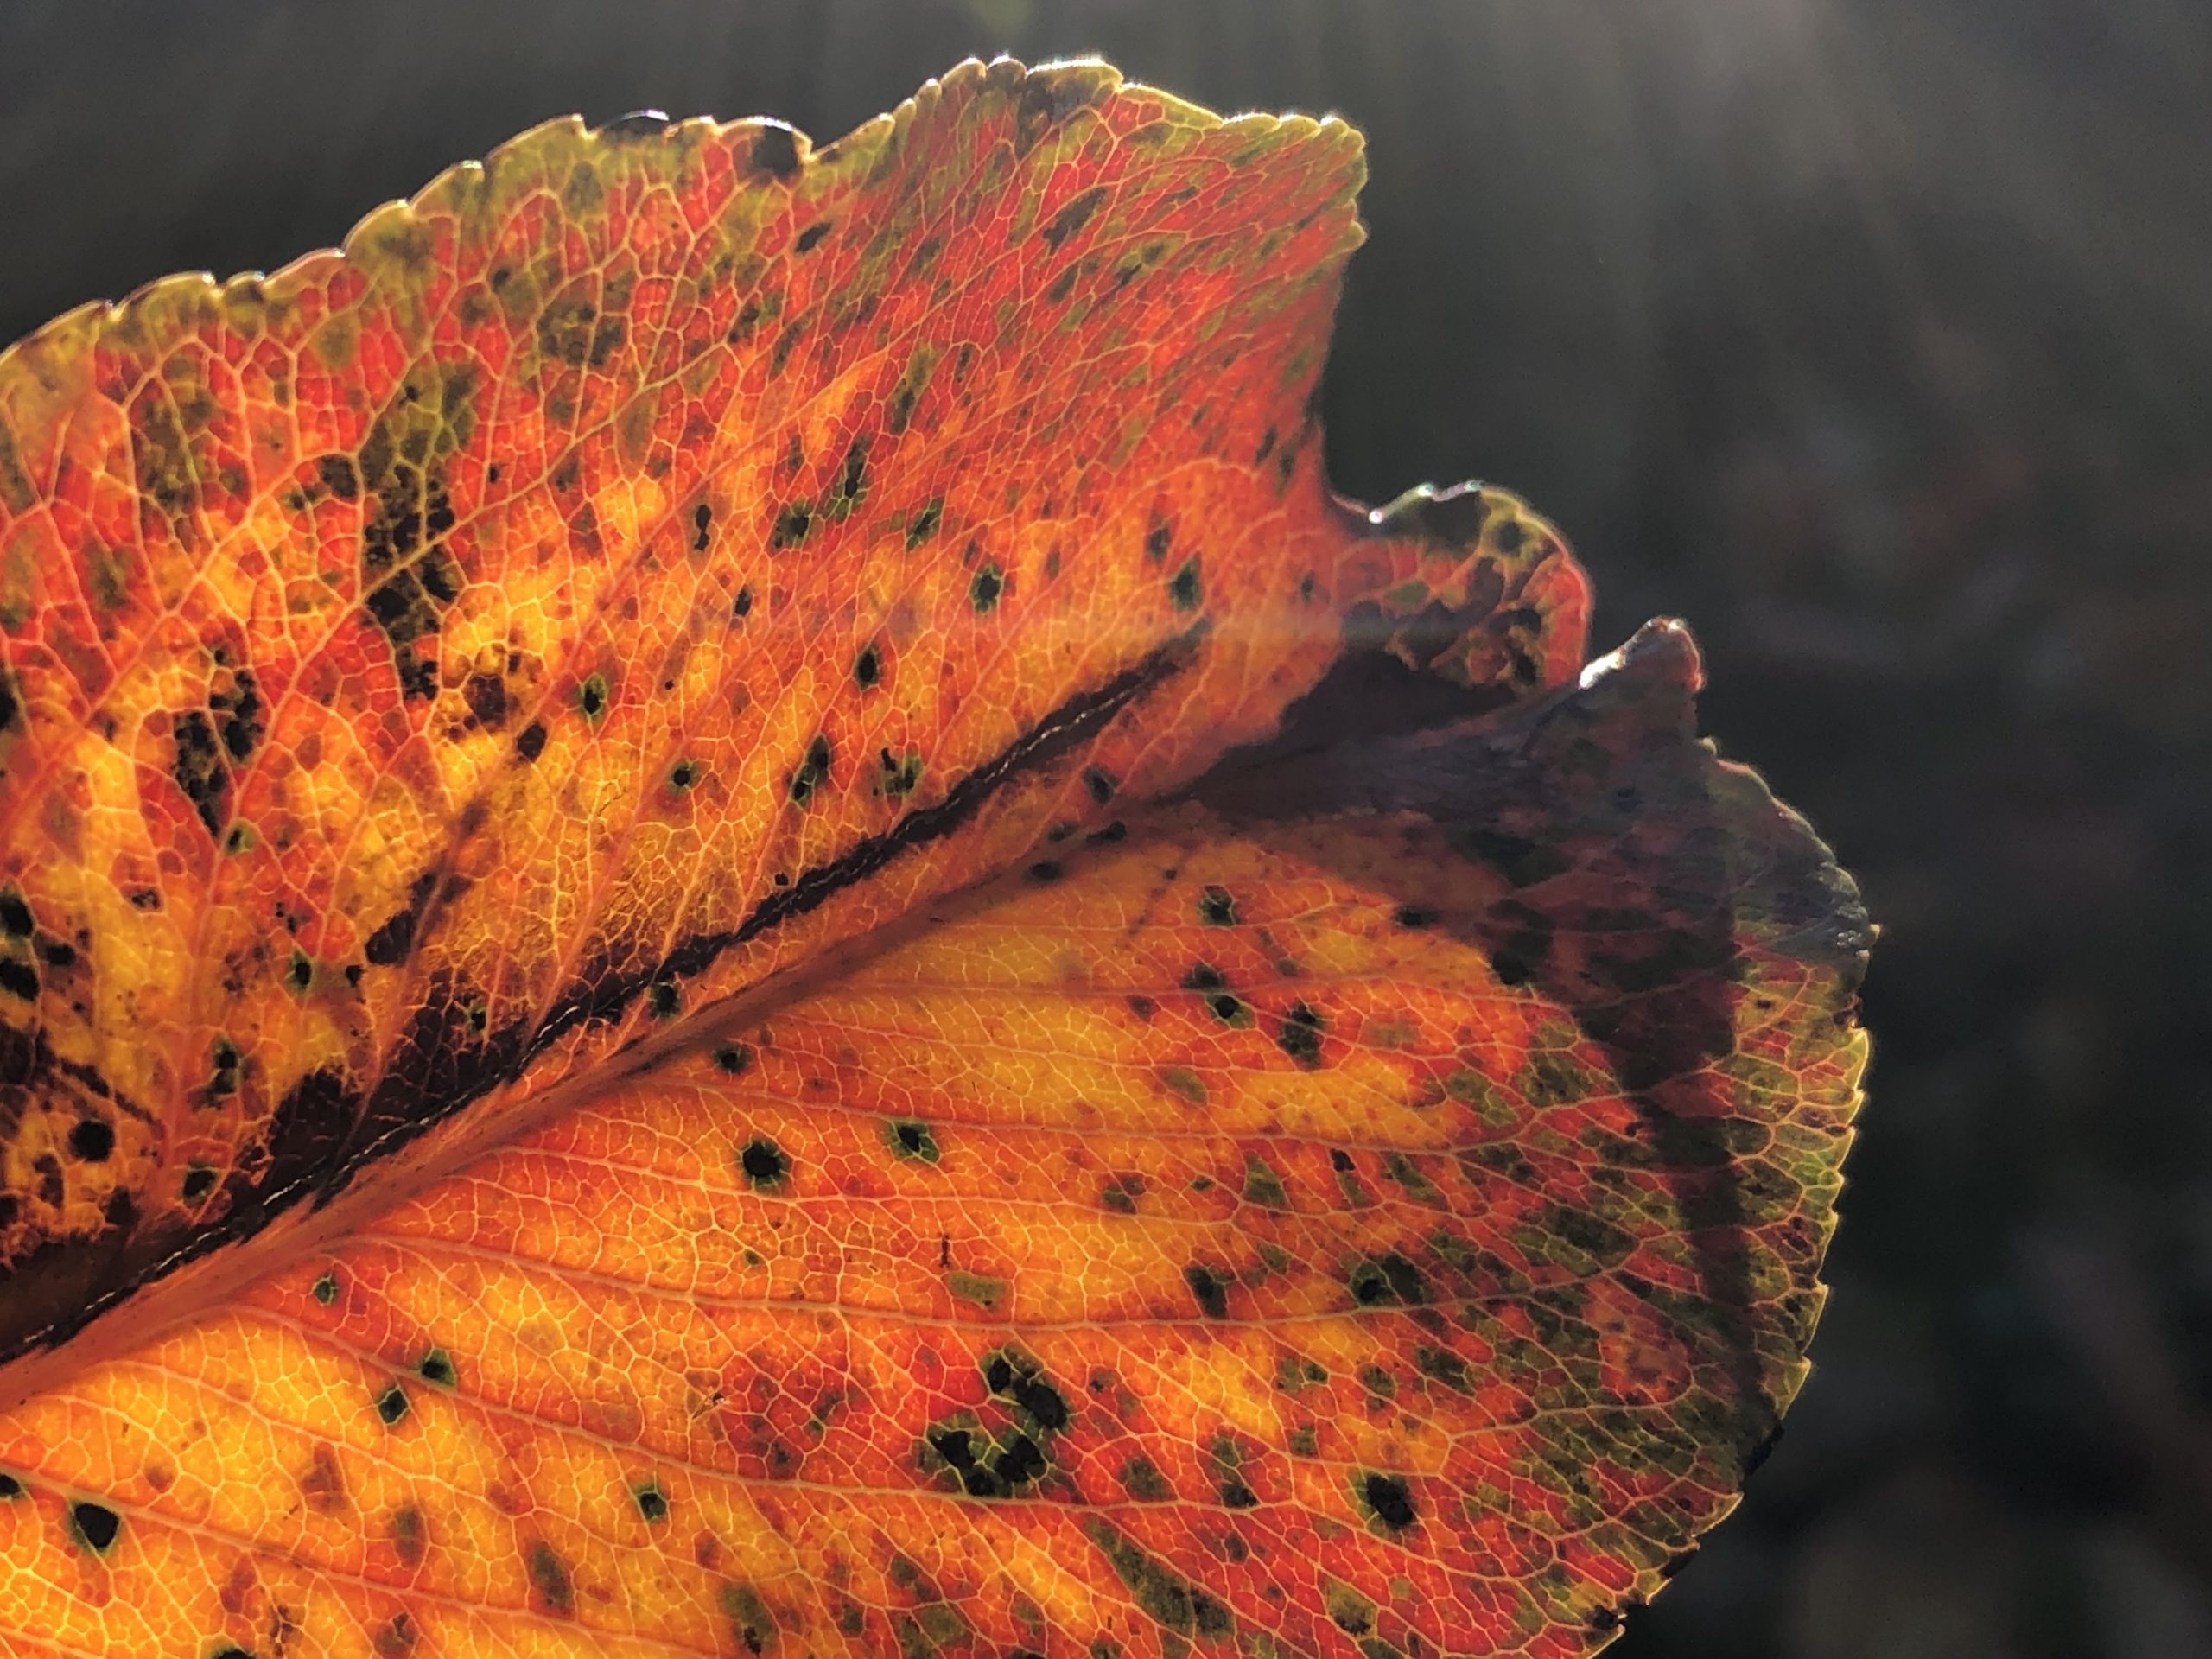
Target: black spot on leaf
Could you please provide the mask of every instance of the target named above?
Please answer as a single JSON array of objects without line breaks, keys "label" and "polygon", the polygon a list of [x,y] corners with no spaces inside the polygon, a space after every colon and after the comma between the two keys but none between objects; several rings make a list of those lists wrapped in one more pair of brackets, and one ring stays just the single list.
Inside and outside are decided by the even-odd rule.
[{"label": "black spot on leaf", "polygon": [[918,1120],[893,1120],[887,1127],[887,1135],[893,1151],[899,1157],[933,1164],[939,1160],[940,1152],[930,1126]]},{"label": "black spot on leaf", "polygon": [[753,1052],[749,1046],[741,1041],[733,1041],[717,1046],[712,1052],[712,1059],[717,1068],[731,1077],[741,1075],[752,1065]]},{"label": "black spot on leaf", "polygon": [[772,1188],[784,1181],[791,1168],[790,1158],[772,1141],[766,1137],[755,1137],[742,1148],[739,1160],[741,1167],[753,1187],[763,1189]]},{"label": "black spot on leaf", "polygon": [[1402,1531],[1413,1524],[1416,1517],[1407,1483],[1402,1478],[1370,1471],[1358,1480],[1358,1494],[1365,1508],[1391,1531]]},{"label": "black spot on leaf", "polygon": [[665,1518],[669,1511],[668,1501],[654,1482],[648,1480],[633,1488],[632,1496],[641,1515],[648,1522],[657,1522]]},{"label": "black spot on leaf", "polygon": [[410,1401],[403,1387],[394,1382],[378,1395],[374,1403],[378,1414],[387,1426],[396,1425],[406,1415],[410,1408]]},{"label": "black spot on leaf", "polygon": [[1203,891],[1198,901],[1197,907],[1201,920],[1209,925],[1224,926],[1234,925],[1238,918],[1233,896],[1224,887],[1217,885],[1209,885]]},{"label": "black spot on leaf", "polygon": [[121,1522],[118,1513],[104,1505],[87,1500],[78,1500],[70,1505],[70,1522],[73,1537],[96,1554],[104,1554],[113,1546],[119,1533]]},{"label": "black spot on leaf", "polygon": [[112,1153],[116,1140],[115,1131],[111,1124],[99,1118],[84,1118],[73,1127],[68,1138],[68,1147],[73,1157],[89,1162],[105,1162]]},{"label": "black spot on leaf", "polygon": [[970,596],[973,607],[978,613],[988,613],[995,607],[1004,590],[1005,580],[1001,568],[995,563],[987,563],[976,574],[971,582]]},{"label": "black spot on leaf", "polygon": [[215,1184],[217,1173],[211,1166],[196,1164],[187,1168],[181,1183],[181,1192],[183,1200],[188,1204],[196,1204],[206,1198]]}]

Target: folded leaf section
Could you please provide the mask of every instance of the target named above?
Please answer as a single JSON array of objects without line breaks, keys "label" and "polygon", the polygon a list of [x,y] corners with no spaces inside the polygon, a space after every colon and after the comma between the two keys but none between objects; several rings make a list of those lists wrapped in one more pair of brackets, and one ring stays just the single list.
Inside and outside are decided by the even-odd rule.
[{"label": "folded leaf section", "polygon": [[1679,628],[1656,625],[1576,689],[1445,731],[1277,759],[1062,842],[818,995],[748,1022],[470,1167],[226,1309],[0,1419],[0,1632],[30,1652],[285,1651],[674,1654],[1577,1655],[1599,1646],[1725,1511],[1800,1383],[1866,1046],[1852,1021],[1866,931],[1854,892],[1801,821],[1694,736],[1694,651]]}]

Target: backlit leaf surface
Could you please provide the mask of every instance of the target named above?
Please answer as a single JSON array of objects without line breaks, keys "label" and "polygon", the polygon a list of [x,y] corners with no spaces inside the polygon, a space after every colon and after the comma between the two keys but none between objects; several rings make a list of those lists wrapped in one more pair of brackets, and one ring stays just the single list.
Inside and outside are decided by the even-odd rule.
[{"label": "backlit leaf surface", "polygon": [[[1863,1046],[1848,1023],[1862,942],[1855,899],[1802,823],[1694,741],[1688,636],[1658,626],[1575,690],[1586,594],[1550,530],[1497,491],[1354,513],[1327,496],[1310,407],[1359,167],[1341,124],[1211,117],[1095,67],[968,67],[825,152],[766,124],[542,129],[266,282],[179,283],[61,321],[0,362],[0,856],[6,860],[5,1374],[21,1405],[0,1420],[0,1633],[24,1653],[1575,1653],[1598,1642],[1726,1504],[1799,1382]],[[1257,737],[1344,652],[1382,648],[1486,714],[1416,735],[1286,744],[1159,808],[1137,804]]]}]

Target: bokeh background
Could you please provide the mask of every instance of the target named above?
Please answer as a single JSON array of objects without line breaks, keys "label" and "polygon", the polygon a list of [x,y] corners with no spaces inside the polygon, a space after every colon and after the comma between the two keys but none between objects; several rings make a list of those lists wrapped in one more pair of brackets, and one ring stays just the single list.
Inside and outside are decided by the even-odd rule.
[{"label": "bokeh background", "polygon": [[1809,814],[1857,874],[1885,931],[1866,996],[1878,1051],[1812,1381],[1741,1511],[1614,1649],[1629,1659],[2212,1655],[2212,8],[2200,0],[0,0],[0,340],[170,270],[268,268],[338,237],[367,207],[554,113],[777,113],[826,141],[967,54],[1104,53],[1129,72],[1217,106],[1341,111],[1370,136],[1369,245],[1355,260],[1325,391],[1333,478],[1355,496],[1477,474],[1524,491],[1567,530],[1599,582],[1605,636],[1661,611],[1691,618],[1709,652],[1707,728]]}]

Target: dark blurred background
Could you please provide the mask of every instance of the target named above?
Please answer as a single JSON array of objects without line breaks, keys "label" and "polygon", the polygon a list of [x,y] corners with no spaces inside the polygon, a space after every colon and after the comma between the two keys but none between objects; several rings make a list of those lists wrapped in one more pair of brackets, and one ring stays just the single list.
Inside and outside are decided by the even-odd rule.
[{"label": "dark blurred background", "polygon": [[1808,813],[1859,877],[1885,930],[1866,998],[1878,1049],[1812,1382],[1741,1511],[1614,1651],[1635,1658],[2212,1655],[2212,8],[2200,0],[885,0],[0,1],[0,340],[173,269],[270,267],[339,237],[365,209],[556,112],[777,113],[826,142],[966,54],[1104,53],[1128,72],[1217,106],[1341,111],[1369,134],[1372,178],[1326,391],[1332,475],[1346,493],[1380,501],[1413,480],[1478,474],[1520,488],[1566,528],[1599,582],[1602,646],[1661,610],[1692,619],[1709,653],[1707,728]]}]

